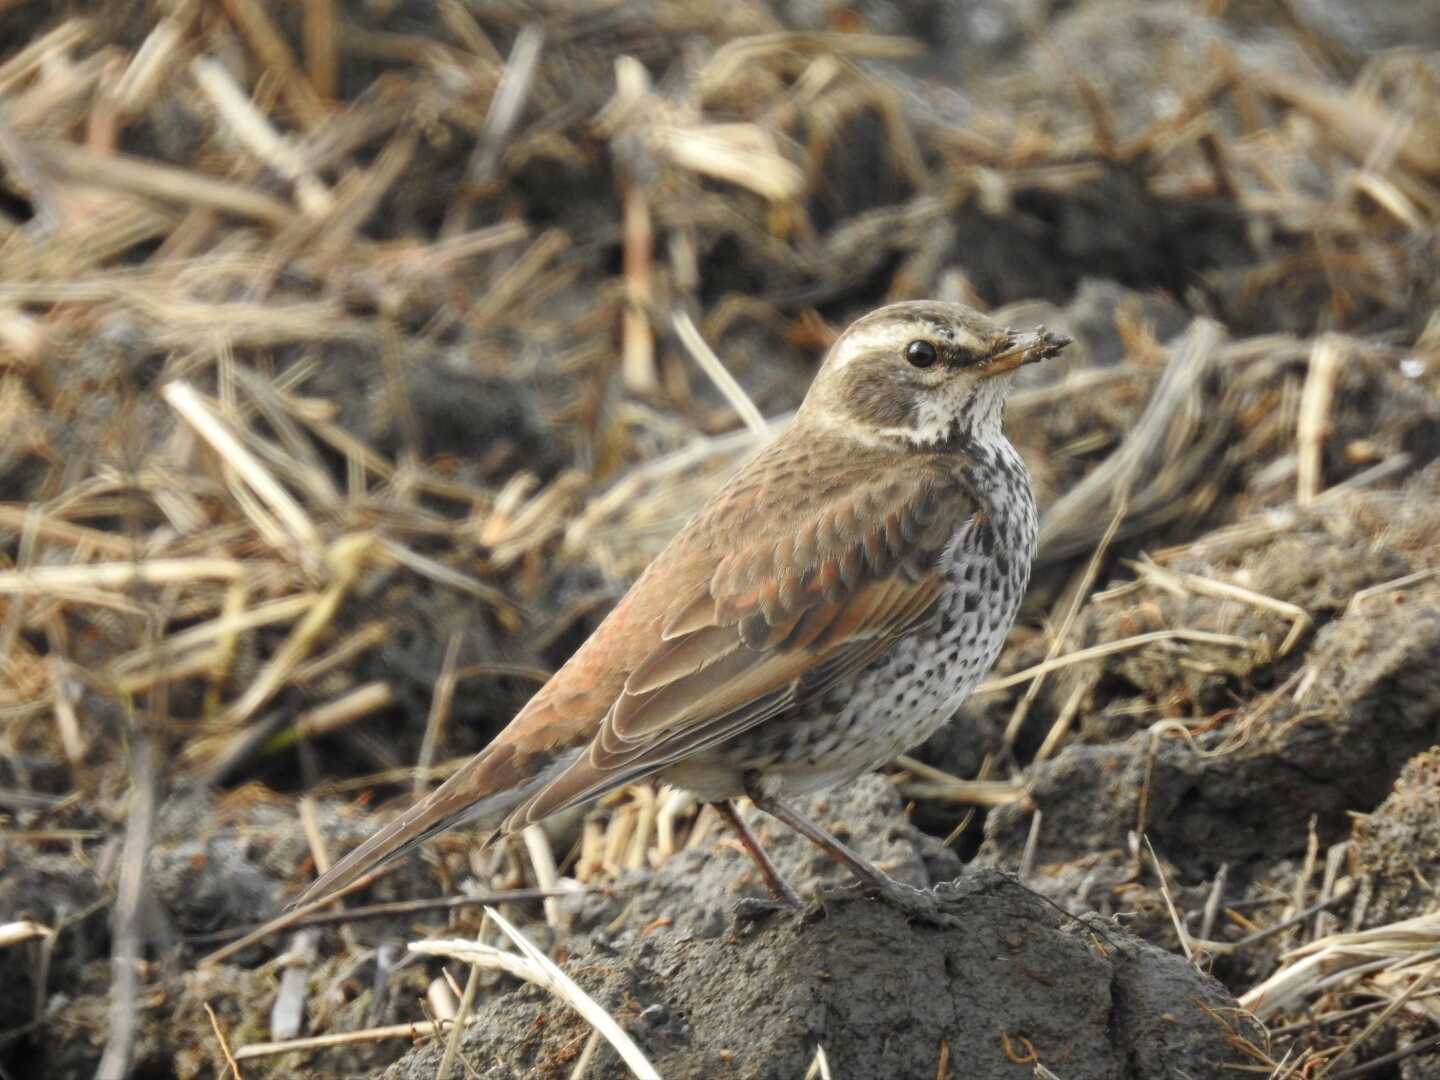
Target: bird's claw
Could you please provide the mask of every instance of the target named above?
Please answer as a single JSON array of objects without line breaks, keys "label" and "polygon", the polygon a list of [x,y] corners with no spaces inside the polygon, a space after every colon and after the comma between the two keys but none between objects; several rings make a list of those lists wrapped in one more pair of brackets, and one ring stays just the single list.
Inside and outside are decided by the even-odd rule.
[{"label": "bird's claw", "polygon": [[940,927],[958,927],[963,922],[947,909],[947,896],[938,889],[920,889],[888,877],[882,881],[858,881],[824,892],[821,896],[822,901],[834,900],[869,899],[877,900],[903,913],[914,921]]},{"label": "bird's claw", "polygon": [[749,925],[775,913],[797,911],[803,908],[803,904],[798,905],[784,900],[766,897],[746,896],[738,900],[731,908],[731,913],[737,926]]}]

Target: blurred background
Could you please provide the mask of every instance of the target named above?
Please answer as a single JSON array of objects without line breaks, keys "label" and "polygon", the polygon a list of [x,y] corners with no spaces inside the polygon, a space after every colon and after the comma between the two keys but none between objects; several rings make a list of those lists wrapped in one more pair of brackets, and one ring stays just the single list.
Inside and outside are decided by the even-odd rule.
[{"label": "blurred background", "polygon": [[[1201,964],[1271,1026],[1252,1063],[1260,1075],[1288,1076],[1343,1052],[1331,1076],[1439,1076],[1436,968],[1413,965],[1440,945],[1440,674],[1440,5],[1332,0],[619,2],[0,0],[0,966],[14,991],[0,1000],[0,1065],[6,1076],[219,1075],[206,1001],[238,1042],[423,1019],[414,1003],[439,970],[386,958],[413,918],[290,941],[290,962],[311,977],[305,1020],[272,1016],[279,940],[203,964],[228,931],[277,913],[328,859],[481,747],[586,636],[647,561],[725,475],[787,422],[832,338],[854,317],[885,301],[941,296],[1078,339],[1059,360],[1026,370],[1007,417],[1045,509],[1040,560],[1026,608],[996,673],[948,730],[888,771],[876,790],[954,860],[1009,869],[1071,911],[1128,912],[1128,928]],[[709,841],[711,813],[641,788],[551,833],[559,879],[600,885]],[[519,848],[472,854],[462,833],[371,891],[381,899],[557,881]],[[327,1055],[255,1059],[249,1075],[376,1075],[409,1046],[402,1038]],[[1364,970],[1334,960],[1323,986],[1286,951],[1370,931]],[[546,933],[570,918],[553,905],[515,909]],[[451,912],[450,930],[473,936],[478,909]]]}]

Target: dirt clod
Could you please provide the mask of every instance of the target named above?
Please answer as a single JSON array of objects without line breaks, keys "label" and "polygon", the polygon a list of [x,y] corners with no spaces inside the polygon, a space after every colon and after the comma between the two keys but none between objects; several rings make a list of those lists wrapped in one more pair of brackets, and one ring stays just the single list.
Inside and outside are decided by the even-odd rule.
[{"label": "dirt clod", "polygon": [[[740,854],[710,850],[671,860],[654,875],[621,888],[627,915],[620,930],[603,931],[600,910],[586,912],[584,924],[598,927],[567,961],[566,970],[629,1030],[663,1076],[755,1078],[802,1076],[822,1046],[834,1075],[859,1078],[934,1075],[942,1042],[949,1043],[952,1075],[1001,1080],[1039,1062],[1066,1078],[1105,1080],[1225,1076],[1241,1059],[1227,1041],[1225,1023],[1234,1003],[1220,986],[1174,955],[1152,947],[1108,922],[1093,929],[1066,919],[1004,874],[966,871],[947,892],[946,912],[965,920],[963,930],[918,925],[884,903],[851,897],[819,901],[804,913],[779,912],[737,922],[732,912],[745,873]],[[491,1080],[550,1075],[587,1035],[584,1022],[545,993],[512,984],[480,1003],[477,1023],[461,1040],[466,1056]],[[842,808],[857,846],[874,858],[888,851],[902,876],[925,881],[921,846],[914,831],[896,825],[894,797],[877,778],[867,778]],[[439,1049],[418,1049],[385,1073],[385,1080],[416,1080],[433,1076]],[[783,870],[802,870],[807,860],[792,842],[774,848]],[[600,1076],[623,1068],[608,1048],[596,1059]],[[659,919],[670,920],[648,932],[639,928]]]},{"label": "dirt clod", "polygon": [[[1117,743],[1072,746],[1031,772],[1030,797],[1044,815],[1035,864],[1062,863],[1086,853],[1126,847],[1129,833],[1148,830],[1157,848],[1194,878],[1208,877],[1218,865],[1284,854],[1315,817],[1325,837],[1338,838],[1348,830],[1347,810],[1376,807],[1408,757],[1440,740],[1440,674],[1433,660],[1440,651],[1440,592],[1420,589],[1402,605],[1379,604],[1336,621],[1319,634],[1298,681],[1304,693],[1263,695],[1218,730],[1183,740],[1158,728]],[[1030,830],[1030,809],[1016,802],[989,815],[982,858],[1013,866]]]},{"label": "dirt clod", "polygon": [[1440,751],[1431,748],[1411,759],[1400,773],[1389,796],[1371,813],[1356,821],[1354,830],[1355,858],[1361,872],[1374,877],[1374,891],[1367,910],[1366,925],[1375,926],[1410,918],[1433,909],[1440,880]]}]

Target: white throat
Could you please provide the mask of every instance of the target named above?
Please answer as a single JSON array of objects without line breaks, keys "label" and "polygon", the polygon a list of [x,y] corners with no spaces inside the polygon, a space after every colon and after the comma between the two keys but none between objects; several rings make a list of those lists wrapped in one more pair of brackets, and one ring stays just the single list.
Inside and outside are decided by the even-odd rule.
[{"label": "white throat", "polygon": [[966,385],[953,383],[941,388],[940,394],[928,394],[917,405],[914,425],[884,428],[875,433],[882,437],[900,439],[918,447],[931,448],[954,440],[990,446],[1005,442],[1002,428],[1003,410],[1013,376],[1009,372]]}]

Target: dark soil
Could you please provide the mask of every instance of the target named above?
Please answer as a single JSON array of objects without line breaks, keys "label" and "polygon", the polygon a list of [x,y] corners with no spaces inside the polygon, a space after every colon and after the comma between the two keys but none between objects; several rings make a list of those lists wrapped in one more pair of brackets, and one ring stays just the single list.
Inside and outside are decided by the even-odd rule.
[{"label": "dark soil", "polygon": [[[1176,956],[1143,943],[1111,922],[1090,926],[1066,919],[1007,876],[988,871],[969,872],[946,890],[946,911],[964,924],[953,930],[914,923],[892,908],[864,898],[821,899],[803,913],[735,914],[749,871],[743,854],[715,851],[685,853],[644,879],[625,882],[616,898],[584,906],[565,967],[589,993],[628,1026],[663,1076],[761,1078],[802,1076],[822,1046],[833,1075],[860,1078],[931,1077],[946,1054],[954,1077],[1009,1078],[1029,1074],[1037,1062],[1068,1078],[1222,1077],[1243,1060],[1228,1036],[1234,1022],[1248,1038],[1264,1039],[1258,1028],[1235,1018],[1233,1002],[1223,988]],[[574,1060],[589,1031],[581,1019],[543,992],[514,986],[489,997],[461,1044],[483,1077],[514,1078],[558,1075]],[[928,884],[924,853],[934,842],[905,826],[892,790],[869,777],[842,795],[816,801],[817,814],[845,824],[851,841],[904,879]],[[432,1077],[441,1051],[431,1046],[413,1053],[385,1073],[386,1080]],[[803,881],[818,866],[791,838],[774,843],[781,867]],[[608,1047],[597,1060],[598,1075],[616,1075],[624,1066]]]}]

